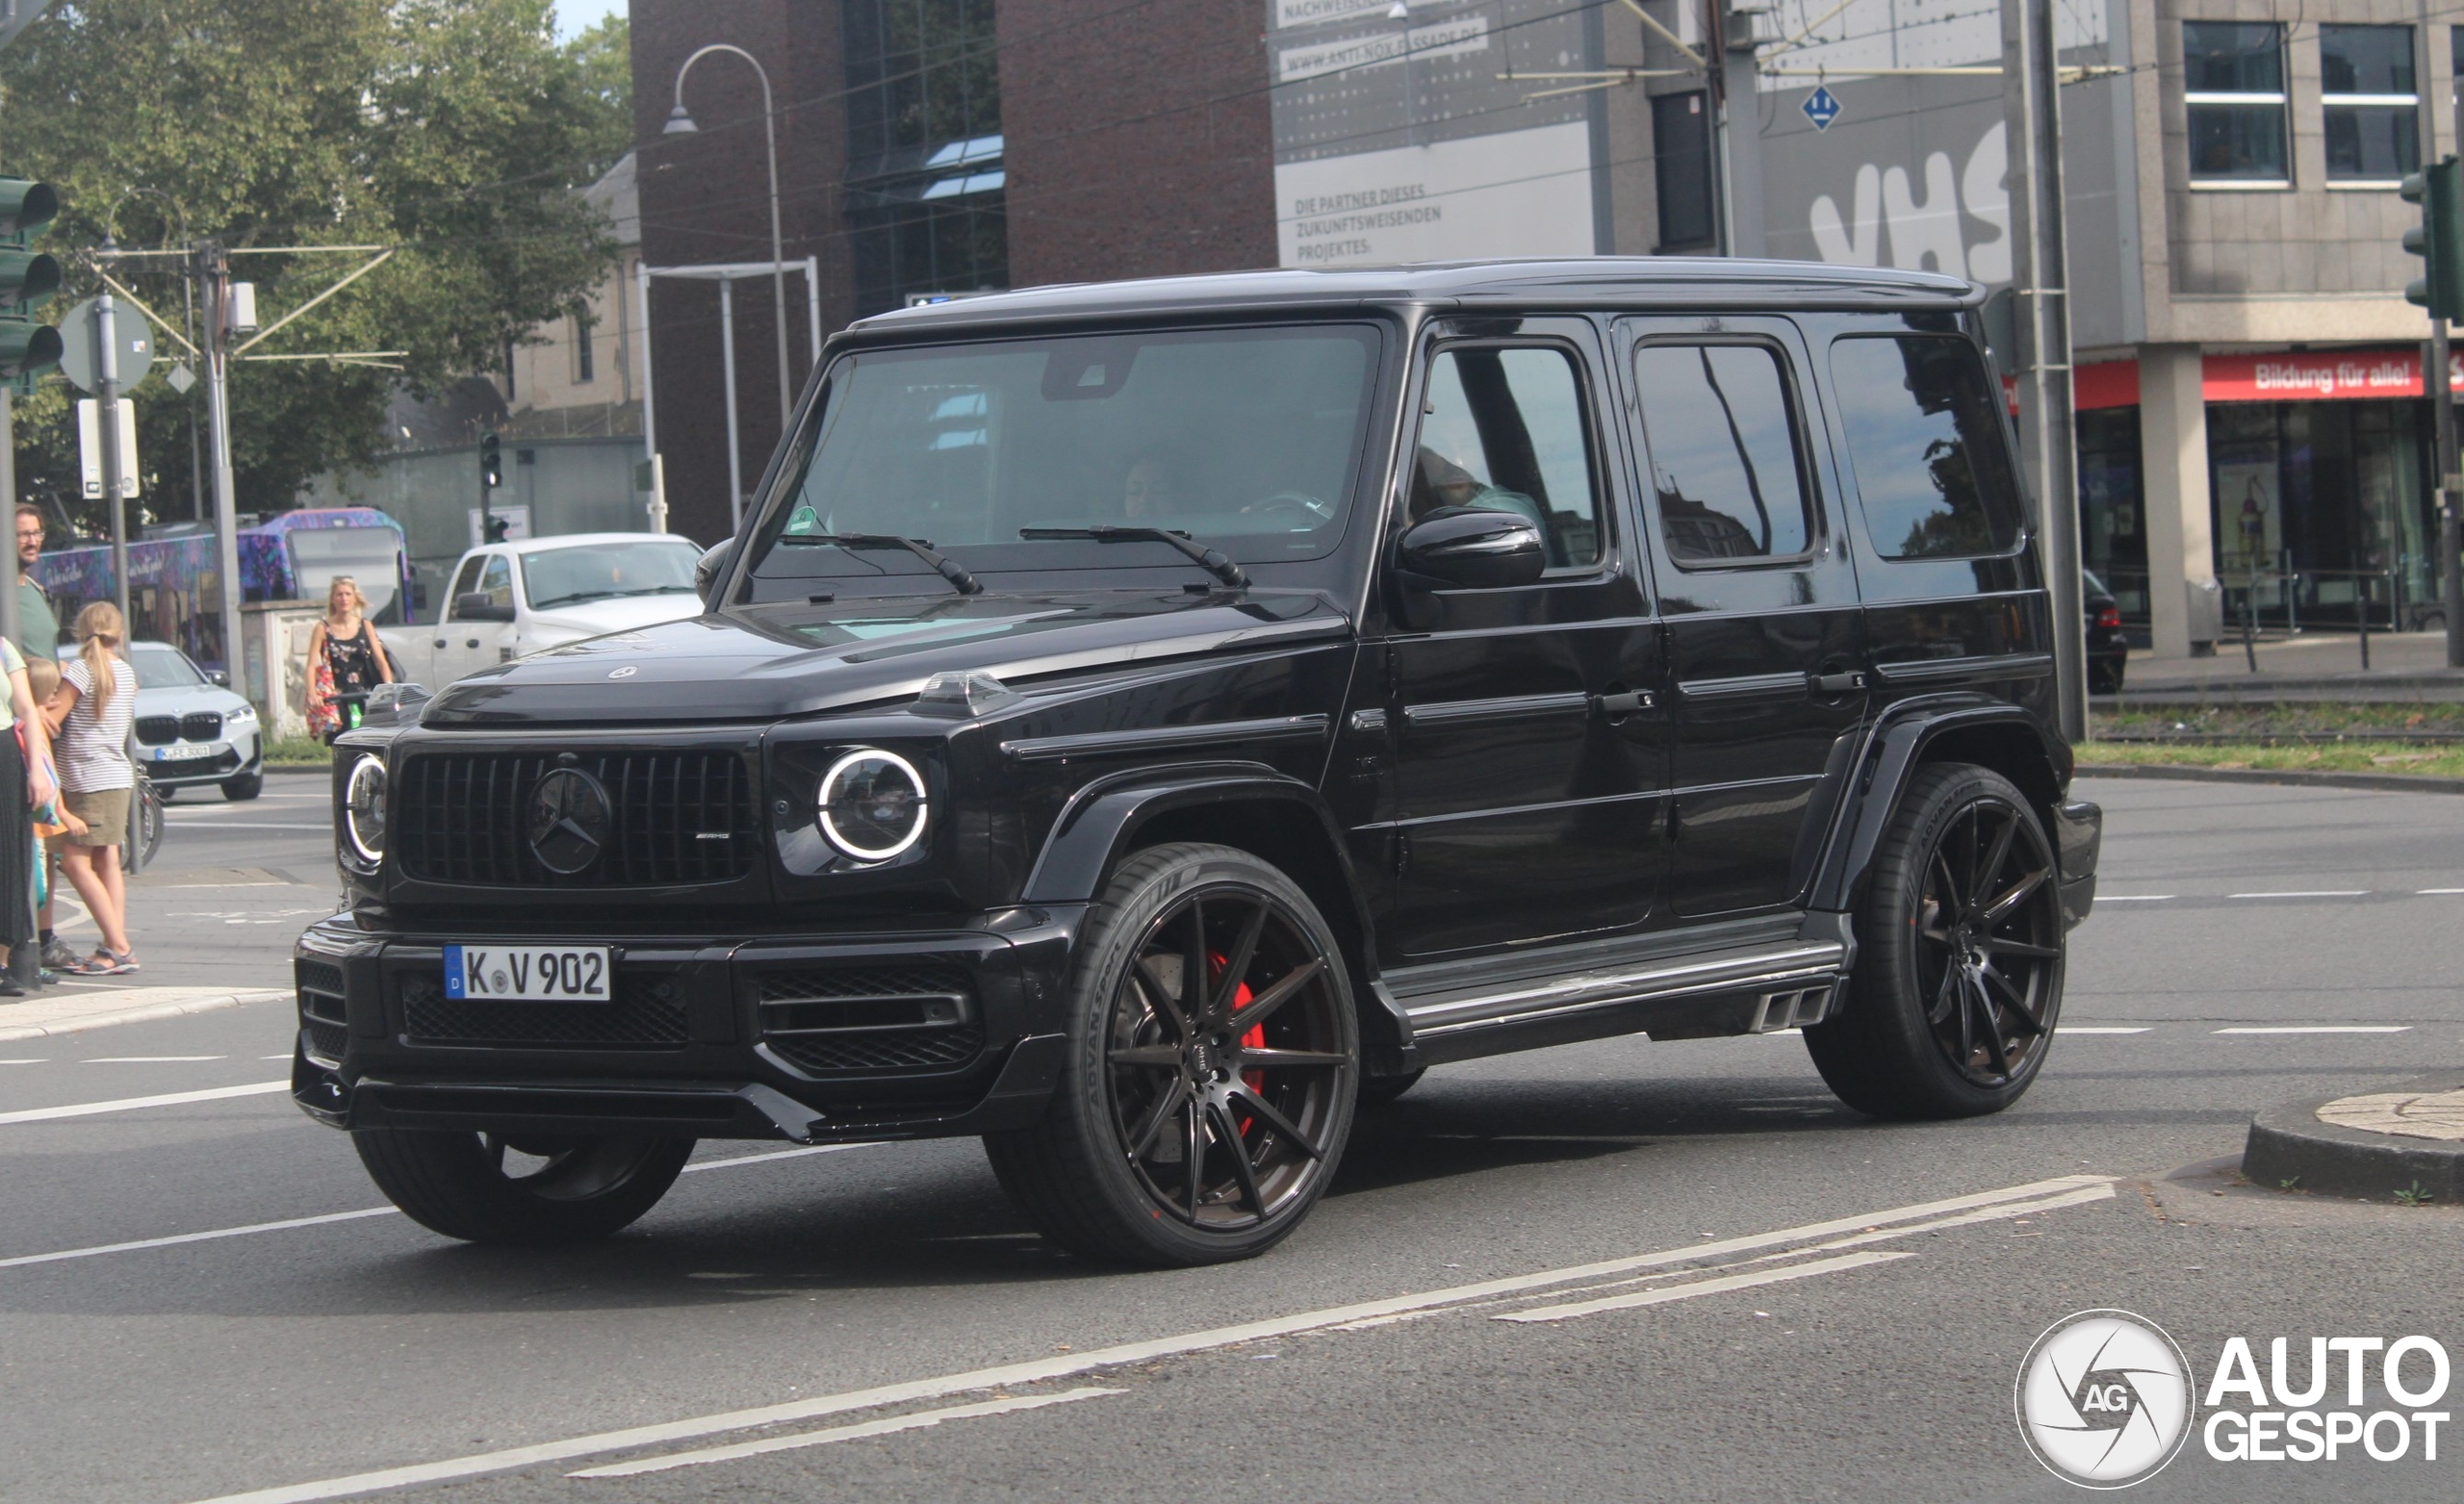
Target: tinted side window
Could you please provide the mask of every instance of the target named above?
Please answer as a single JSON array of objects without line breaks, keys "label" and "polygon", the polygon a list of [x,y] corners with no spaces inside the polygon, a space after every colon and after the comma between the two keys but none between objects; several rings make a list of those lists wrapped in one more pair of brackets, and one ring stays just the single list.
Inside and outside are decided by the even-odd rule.
[{"label": "tinted side window", "polygon": [[488,595],[492,605],[502,607],[513,606],[510,568],[504,556],[496,555],[488,558],[477,588]]},{"label": "tinted side window", "polygon": [[1542,524],[1552,566],[1589,566],[1601,558],[1600,504],[1580,387],[1580,369],[1567,351],[1553,347],[1498,348],[1476,347],[1441,350],[1430,367],[1420,443],[1415,455],[1408,510],[1414,521],[1443,506],[1516,511]]},{"label": "tinted side window", "polygon": [[1637,389],[1663,539],[1672,558],[1681,564],[1789,557],[1807,552],[1811,535],[1810,515],[1780,355],[1767,346],[1749,344],[1652,344],[1636,352]]},{"label": "tinted side window", "polygon": [[479,588],[476,582],[483,559],[475,557],[464,562],[458,572],[448,597],[449,619],[459,619],[453,609],[462,595],[475,592]]},{"label": "tinted side window", "polygon": [[1876,548],[1886,558],[1958,558],[2007,552],[2020,533],[2013,481],[1990,385],[1973,344],[1955,337],[1905,336],[1842,338],[1831,346],[1834,383],[1869,531]]}]

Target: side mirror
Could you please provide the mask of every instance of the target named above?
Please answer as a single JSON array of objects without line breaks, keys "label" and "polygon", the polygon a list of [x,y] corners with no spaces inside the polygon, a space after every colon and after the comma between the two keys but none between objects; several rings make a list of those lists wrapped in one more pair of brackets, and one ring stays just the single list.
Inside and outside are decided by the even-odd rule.
[{"label": "side mirror", "polygon": [[1396,564],[1405,585],[1421,589],[1468,589],[1523,586],[1538,581],[1546,567],[1546,545],[1537,523],[1516,512],[1450,507],[1433,511],[1405,531],[1396,545]]},{"label": "side mirror", "polygon": [[415,682],[395,682],[374,686],[368,694],[365,706],[366,715],[372,716],[384,712],[405,714],[415,711],[418,706],[433,697],[427,688]]},{"label": "side mirror", "polygon": [[695,591],[706,610],[715,610],[718,603],[714,599],[714,594],[732,562],[738,541],[732,537],[707,549],[697,563],[694,579]]},{"label": "side mirror", "polygon": [[230,675],[226,670],[210,670],[206,671],[209,681],[218,687],[229,688],[231,683]]},{"label": "side mirror", "polygon": [[516,620],[515,608],[511,604],[496,602],[487,592],[472,592],[455,597],[452,618],[458,622],[512,622]]}]

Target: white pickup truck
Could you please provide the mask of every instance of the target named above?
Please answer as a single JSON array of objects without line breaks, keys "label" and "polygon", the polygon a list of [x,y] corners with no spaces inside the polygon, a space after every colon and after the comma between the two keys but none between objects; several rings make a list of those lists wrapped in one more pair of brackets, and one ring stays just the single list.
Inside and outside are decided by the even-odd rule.
[{"label": "white pickup truck", "polygon": [[589,533],[485,545],[470,550],[457,562],[437,623],[386,627],[380,633],[398,679],[438,689],[482,668],[569,642],[698,615],[702,607],[694,590],[694,569],[703,551],[687,539],[672,534]]}]

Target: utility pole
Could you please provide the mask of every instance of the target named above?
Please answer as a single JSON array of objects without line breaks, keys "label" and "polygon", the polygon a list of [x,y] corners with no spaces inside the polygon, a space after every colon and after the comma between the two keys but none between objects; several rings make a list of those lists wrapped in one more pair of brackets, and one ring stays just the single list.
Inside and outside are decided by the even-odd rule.
[{"label": "utility pole", "polygon": [[2021,457],[2039,511],[2040,554],[2053,609],[2058,719],[2063,735],[2074,742],[2086,740],[2085,646],[2080,566],[2070,335],[2067,313],[2066,256],[2058,70],[2052,0],[2001,0],[2005,105],[2009,132],[2019,148],[2010,162],[2012,234],[2018,249],[2016,313]]},{"label": "utility pole", "polygon": [[[196,251],[195,274],[205,289],[205,325],[201,346],[207,370],[209,441],[213,470],[216,540],[225,666],[236,690],[248,693],[241,607],[242,590],[236,536],[236,504],[228,388],[229,349],[234,331],[229,258],[219,242],[206,242]],[[266,689],[269,706],[280,703],[279,665],[268,664]]]},{"label": "utility pole", "polygon": [[96,344],[97,404],[97,434],[101,451],[104,497],[110,513],[114,599],[122,618],[124,633],[130,633],[126,499],[123,471],[129,457],[121,453],[119,413],[120,393],[116,304],[108,291],[96,298],[93,323]]},{"label": "utility pole", "polygon": [[[2437,295],[2443,264],[2453,282],[2452,263],[2464,253],[2464,247],[2437,242],[2453,240],[2461,205],[2451,201],[2444,206],[2447,222],[2441,225],[2438,208],[2426,202],[2422,249],[2430,255],[2425,291],[2433,294],[2423,300],[2429,310],[2430,337],[2425,370],[2425,389],[2433,403],[2439,563],[2438,585],[2446,626],[2446,659],[2449,667],[2464,667],[2464,495],[2458,495],[2459,446],[2452,388],[2449,320],[2464,310],[2444,305]],[[2425,199],[2441,164],[2433,114],[2425,110],[2419,114],[2419,160]],[[2426,78],[2431,17],[2428,0],[2417,0],[2417,77]],[[2451,168],[2444,186],[2451,199],[2458,188]],[[2464,129],[2464,104],[2459,104],[2458,126]]]}]

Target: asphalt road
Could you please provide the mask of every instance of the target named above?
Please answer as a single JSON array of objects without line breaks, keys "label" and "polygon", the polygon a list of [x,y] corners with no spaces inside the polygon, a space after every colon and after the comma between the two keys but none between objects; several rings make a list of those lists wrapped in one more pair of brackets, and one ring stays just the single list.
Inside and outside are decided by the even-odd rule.
[{"label": "asphalt road", "polygon": [[[1180,1274],[1086,1268],[1028,1235],[969,1141],[811,1151],[717,1144],[634,1231],[597,1249],[541,1253],[458,1247],[383,1210],[342,1137],[307,1122],[276,1091],[64,1118],[10,1113],[278,1081],[288,1010],[262,1006],[1,1048],[0,1128],[0,1498],[56,1504],[332,1498],[390,1481],[423,1501],[1120,1499],[2051,1499],[2076,1496],[2030,1458],[2013,1420],[2013,1378],[2037,1335],[2073,1311],[2119,1306],[2165,1326],[2203,1389],[2227,1338],[2290,1338],[2300,1379],[2310,1338],[2429,1336],[2464,1353],[2455,1208],[2366,1206],[2235,1185],[2225,1172],[2253,1109],[2297,1097],[2374,1089],[2464,1061],[2454,965],[2464,915],[2464,798],[2083,779],[2109,810],[2103,904],[2075,937],[2065,1026],[2035,1091],[2001,1117],[1944,1125],[1877,1125],[1834,1104],[1794,1038],[1598,1043],[1439,1070],[1399,1105],[1365,1118],[1332,1194],[1295,1239],[1256,1262]],[[278,784],[245,810],[184,806],[138,910],[151,975],[172,935],[201,948],[193,965],[279,981],[292,916],[327,899],[318,804]],[[2455,1498],[2462,1440],[2442,1432],[2439,1460],[2375,1461],[2349,1444],[2336,1462],[2215,1462],[2196,1440],[2134,1498]],[[2370,1367],[2358,1412],[2403,1409]]]}]

